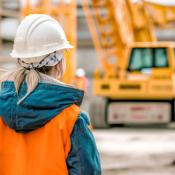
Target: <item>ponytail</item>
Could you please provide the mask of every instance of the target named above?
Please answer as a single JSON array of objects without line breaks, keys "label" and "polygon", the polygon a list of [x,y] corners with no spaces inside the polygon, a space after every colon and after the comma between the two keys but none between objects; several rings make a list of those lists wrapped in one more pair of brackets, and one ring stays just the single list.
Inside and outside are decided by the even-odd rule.
[{"label": "ponytail", "polygon": [[[19,104],[36,88],[41,79],[40,73],[49,74],[50,74],[51,70],[52,70],[53,66],[43,66],[39,68],[35,68],[33,67],[33,62],[41,62],[43,58],[39,57],[41,58],[33,58],[29,60],[32,62],[32,63],[26,63],[22,61],[20,65],[19,63],[19,68],[15,71],[11,72],[7,74],[7,78],[6,76],[0,78],[0,82],[7,80],[14,81],[16,92],[18,94],[20,87],[24,80],[26,81],[27,87],[27,92],[20,100],[19,98],[18,104]],[[64,73],[65,65],[64,58],[62,58],[57,64],[59,69],[58,71],[59,73],[58,78],[60,78],[62,77]],[[23,64],[27,64],[31,66],[32,67],[27,68],[24,66],[21,65]],[[60,59],[63,54],[61,52],[60,57]]]},{"label": "ponytail", "polygon": [[17,94],[19,91],[19,89],[23,81],[26,80],[27,86],[27,92],[20,100],[19,98],[18,104],[19,104],[34,90],[37,86],[40,81],[41,77],[40,79],[39,71],[38,73],[35,69],[26,70],[25,68],[21,67],[19,68],[15,71],[10,74],[8,79],[11,79],[11,76],[14,82],[15,86],[15,87]]}]

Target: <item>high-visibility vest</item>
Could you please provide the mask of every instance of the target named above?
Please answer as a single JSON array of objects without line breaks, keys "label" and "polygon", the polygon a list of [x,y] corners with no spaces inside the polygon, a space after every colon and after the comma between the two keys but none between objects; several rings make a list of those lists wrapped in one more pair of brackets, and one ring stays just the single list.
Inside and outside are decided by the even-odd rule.
[{"label": "high-visibility vest", "polygon": [[86,77],[75,77],[75,84],[76,88],[77,88],[86,92],[87,92],[88,81]]},{"label": "high-visibility vest", "polygon": [[18,133],[11,129],[4,123],[2,118],[0,118],[0,175],[69,175],[68,170],[66,164],[66,160],[68,156],[69,152],[71,148],[71,133],[77,118],[80,112],[80,108],[76,105],[72,105],[64,110],[58,115],[56,116],[46,124],[42,127],[33,131],[26,133]]}]

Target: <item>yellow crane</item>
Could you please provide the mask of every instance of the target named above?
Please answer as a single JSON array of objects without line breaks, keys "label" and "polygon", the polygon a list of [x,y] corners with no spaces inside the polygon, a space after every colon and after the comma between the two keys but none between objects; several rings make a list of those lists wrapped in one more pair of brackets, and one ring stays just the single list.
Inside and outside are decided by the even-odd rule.
[{"label": "yellow crane", "polygon": [[[156,41],[154,26],[153,22],[154,16],[150,14],[148,8],[157,8],[157,3],[140,1],[133,3],[129,0],[102,0],[98,1],[94,0],[89,1],[83,0],[83,7],[86,14],[87,21],[98,56],[101,67],[96,70],[93,86],[95,95],[104,97],[106,100],[104,116],[101,116],[101,120],[94,120],[97,127],[105,126],[109,124],[142,123],[168,123],[174,120],[175,75],[175,59],[174,50],[175,44],[172,42],[164,42]],[[165,7],[158,3],[161,13]]]}]

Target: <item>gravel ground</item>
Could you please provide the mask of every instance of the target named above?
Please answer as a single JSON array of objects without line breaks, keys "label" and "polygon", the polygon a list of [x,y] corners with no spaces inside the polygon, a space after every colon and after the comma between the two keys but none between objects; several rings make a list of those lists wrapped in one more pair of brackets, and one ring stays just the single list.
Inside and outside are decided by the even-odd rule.
[{"label": "gravel ground", "polygon": [[94,134],[101,157],[102,168],[103,170],[103,175],[175,175],[175,131],[172,129],[150,129],[152,128],[142,129],[128,128],[124,128],[114,128],[106,130],[95,130]]}]

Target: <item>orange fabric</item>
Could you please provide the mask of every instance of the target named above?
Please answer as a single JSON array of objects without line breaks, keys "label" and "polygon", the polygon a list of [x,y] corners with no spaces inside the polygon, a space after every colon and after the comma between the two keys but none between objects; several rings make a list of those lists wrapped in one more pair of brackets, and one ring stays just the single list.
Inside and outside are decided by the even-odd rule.
[{"label": "orange fabric", "polygon": [[76,77],[75,80],[75,86],[79,89],[83,90],[83,91],[87,92],[88,81],[86,77]]},{"label": "orange fabric", "polygon": [[80,112],[79,106],[73,105],[62,112],[62,113],[55,117],[44,126],[36,130],[25,134],[23,133],[17,133],[13,130],[7,127],[3,121],[0,117],[0,175],[68,175],[68,172],[66,164],[66,159],[70,150],[71,146],[70,134],[71,134],[73,127],[78,116]]}]

